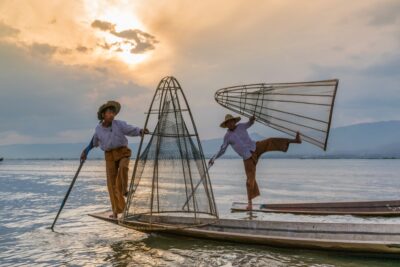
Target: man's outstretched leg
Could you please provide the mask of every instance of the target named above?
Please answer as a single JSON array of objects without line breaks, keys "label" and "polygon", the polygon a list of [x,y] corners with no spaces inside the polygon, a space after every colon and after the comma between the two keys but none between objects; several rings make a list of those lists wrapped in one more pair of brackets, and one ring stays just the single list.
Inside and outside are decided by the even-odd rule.
[{"label": "man's outstretched leg", "polygon": [[247,178],[247,183],[248,203],[247,210],[252,210],[252,199],[260,195],[259,189],[256,180],[256,165],[260,156],[265,152],[274,151],[278,151],[287,152],[288,148],[291,143],[295,143],[299,144],[302,142],[300,137],[300,133],[298,131],[294,139],[282,138],[270,138],[260,141],[256,142],[256,151],[253,153],[252,157],[244,161]]},{"label": "man's outstretched leg", "polygon": [[293,139],[283,138],[270,138],[260,141],[256,142],[256,151],[255,151],[257,160],[263,153],[267,152],[274,151],[288,152],[287,151],[291,143],[301,144],[302,142],[299,131],[296,135],[297,136]]}]

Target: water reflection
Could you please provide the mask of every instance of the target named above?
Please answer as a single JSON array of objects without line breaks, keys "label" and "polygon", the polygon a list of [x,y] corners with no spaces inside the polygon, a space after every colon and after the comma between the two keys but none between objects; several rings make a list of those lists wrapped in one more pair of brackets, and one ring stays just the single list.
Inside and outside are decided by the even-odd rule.
[{"label": "water reflection", "polygon": [[[147,235],[94,219],[86,214],[109,209],[108,197],[104,175],[104,163],[100,161],[88,161],[78,179],[54,232],[48,230],[77,167],[76,161],[5,161],[0,166],[0,266],[51,266],[55,265],[78,266],[86,265],[101,266],[295,266],[399,266],[397,259],[383,258],[378,259],[339,253],[275,248],[264,246],[255,246],[165,235]],[[400,199],[400,182],[397,176],[400,171],[400,161],[378,161],[292,160],[289,165],[287,160],[271,160],[262,162],[258,171],[259,182],[262,192],[261,201],[275,202],[290,201],[316,201],[382,199]],[[230,214],[231,202],[245,200],[244,182],[241,162],[230,160],[221,161],[212,168],[211,177],[220,215],[243,218],[246,214]],[[287,220],[374,222],[400,223],[399,218],[358,218],[350,216],[298,216],[287,214],[257,214],[257,218]]]}]

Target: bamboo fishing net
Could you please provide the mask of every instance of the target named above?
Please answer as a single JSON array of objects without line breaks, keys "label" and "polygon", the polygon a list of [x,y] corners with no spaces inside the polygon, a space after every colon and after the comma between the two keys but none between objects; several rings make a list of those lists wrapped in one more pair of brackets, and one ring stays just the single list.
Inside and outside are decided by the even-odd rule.
[{"label": "bamboo fishing net", "polygon": [[145,128],[153,122],[155,126],[147,145],[142,152],[143,138],[140,145],[132,177],[127,204],[124,215],[126,218],[132,215],[156,215],[173,213],[185,216],[192,216],[209,215],[217,217],[217,213],[212,188],[199,138],[187,100],[177,80],[172,77],[164,77],[158,86],[147,115]]},{"label": "bamboo fishing net", "polygon": [[303,82],[295,83],[274,83],[268,84],[264,83],[235,86],[220,89],[215,94],[215,100],[222,106],[247,117],[255,116],[257,121],[275,129],[293,136],[299,131],[303,140],[326,150],[330,128],[334,103],[339,80],[326,80],[324,81]]}]

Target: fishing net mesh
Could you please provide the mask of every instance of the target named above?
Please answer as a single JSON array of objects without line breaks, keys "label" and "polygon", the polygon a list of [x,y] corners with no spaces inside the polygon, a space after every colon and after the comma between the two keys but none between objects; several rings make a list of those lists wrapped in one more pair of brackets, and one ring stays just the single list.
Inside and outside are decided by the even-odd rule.
[{"label": "fishing net mesh", "polygon": [[203,154],[199,145],[197,132],[190,132],[185,122],[182,112],[189,110],[189,106],[182,109],[179,94],[184,95],[176,80],[172,78],[168,78],[161,81],[154,98],[161,103],[153,103],[148,116],[153,112],[152,107],[157,106],[158,110],[156,126],[147,145],[137,160],[137,167],[133,174],[129,197],[125,216],[143,214],[158,214],[179,213],[183,216],[204,215],[217,216],[213,194]]},{"label": "fishing net mesh", "polygon": [[299,131],[303,140],[326,150],[331,121],[331,117],[338,84],[338,80],[328,80],[324,81],[308,82],[296,83],[254,84],[229,87],[218,90],[215,95],[216,101],[223,106],[233,111],[248,117],[255,116],[257,121],[275,129],[293,136]]}]

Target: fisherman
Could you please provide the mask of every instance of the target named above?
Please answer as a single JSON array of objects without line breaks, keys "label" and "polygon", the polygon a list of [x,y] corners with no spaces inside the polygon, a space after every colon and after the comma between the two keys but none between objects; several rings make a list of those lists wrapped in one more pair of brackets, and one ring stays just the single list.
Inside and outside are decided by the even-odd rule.
[{"label": "fisherman", "polygon": [[285,152],[288,150],[289,144],[294,143],[300,144],[302,142],[300,136],[299,132],[297,132],[295,139],[279,138],[270,138],[255,142],[250,137],[247,131],[247,129],[253,125],[255,120],[254,116],[250,118],[248,122],[244,123],[237,123],[242,119],[239,117],[235,117],[230,114],[227,114],[224,121],[220,125],[220,127],[228,129],[224,137],[224,141],[219,150],[209,161],[209,166],[213,165],[215,160],[224,154],[228,146],[231,145],[235,152],[243,158],[245,171],[247,178],[246,185],[247,189],[248,203],[247,210],[252,210],[252,199],[260,195],[259,189],[256,180],[256,167],[258,160],[263,153],[271,151],[280,151]]},{"label": "fisherman", "polygon": [[131,151],[128,147],[128,141],[126,136],[141,136],[149,133],[148,129],[143,129],[128,124],[124,121],[114,119],[121,109],[120,103],[113,101],[109,101],[99,107],[97,114],[97,116],[100,121],[95,130],[94,136],[88,146],[83,151],[81,155],[81,161],[85,161],[90,150],[94,147],[100,147],[105,153],[107,184],[109,194],[113,213],[110,218],[118,219],[118,214],[122,213],[125,207],[125,201],[124,197],[127,197],[128,189],[128,174],[129,162],[131,155]]}]

